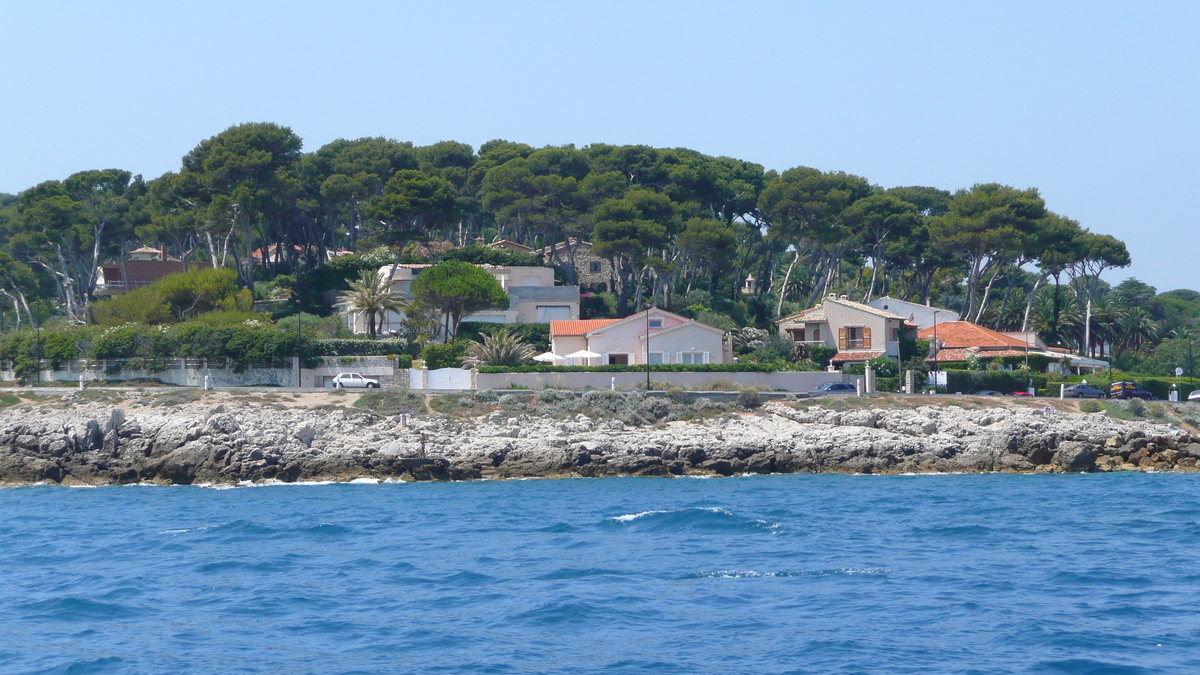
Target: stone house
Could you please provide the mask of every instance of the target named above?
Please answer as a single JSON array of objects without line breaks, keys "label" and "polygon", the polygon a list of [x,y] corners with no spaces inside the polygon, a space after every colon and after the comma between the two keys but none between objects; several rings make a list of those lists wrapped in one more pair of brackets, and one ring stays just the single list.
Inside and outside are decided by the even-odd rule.
[{"label": "stone house", "polygon": [[854,363],[864,363],[874,358],[884,356],[900,359],[900,340],[917,338],[917,325],[908,323],[904,317],[867,305],[849,300],[843,295],[830,294],[822,304],[778,321],[780,335],[789,338],[798,345],[808,347],[819,345],[837,348],[838,352],[831,360],[832,365],[839,367]]},{"label": "stone house", "polygon": [[610,286],[614,277],[611,261],[592,252],[592,243],[570,237],[567,241],[539,249],[535,253],[545,262],[559,269],[570,279],[571,259],[570,249],[574,249],[574,270],[576,282],[583,290],[601,292],[611,290]]},{"label": "stone house", "polygon": [[723,330],[658,308],[652,308],[622,319],[611,319],[552,321],[550,325],[551,351],[565,358],[572,354],[584,351],[595,353],[596,357],[568,359],[567,365],[623,365],[646,364],[648,359],[650,365],[667,364],[719,364],[732,362],[732,347]]}]

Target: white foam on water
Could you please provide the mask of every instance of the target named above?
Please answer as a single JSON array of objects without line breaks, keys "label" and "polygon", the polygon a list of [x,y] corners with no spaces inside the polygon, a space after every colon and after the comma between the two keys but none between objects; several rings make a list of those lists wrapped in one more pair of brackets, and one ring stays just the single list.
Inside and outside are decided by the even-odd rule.
[{"label": "white foam on water", "polygon": [[380,480],[376,478],[370,477],[360,477],[349,481],[349,484],[379,484]]},{"label": "white foam on water", "polygon": [[609,520],[620,522],[629,522],[642,517],[656,514],[667,513],[667,511],[657,510],[652,511],[646,511],[634,514],[626,514],[610,518]]}]

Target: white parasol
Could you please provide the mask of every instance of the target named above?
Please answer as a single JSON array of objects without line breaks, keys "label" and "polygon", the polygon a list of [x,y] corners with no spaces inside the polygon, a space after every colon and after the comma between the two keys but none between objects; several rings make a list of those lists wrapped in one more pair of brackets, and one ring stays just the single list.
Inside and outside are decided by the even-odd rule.
[{"label": "white parasol", "polygon": [[566,360],[566,358],[552,352],[546,352],[533,357],[533,360],[541,362],[552,363],[560,362]]}]

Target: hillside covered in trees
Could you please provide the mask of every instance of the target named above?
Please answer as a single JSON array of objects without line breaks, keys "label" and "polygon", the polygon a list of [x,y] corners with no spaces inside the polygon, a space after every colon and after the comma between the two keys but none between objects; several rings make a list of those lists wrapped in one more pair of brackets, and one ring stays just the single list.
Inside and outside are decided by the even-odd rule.
[{"label": "hillside covered in trees", "polygon": [[[391,259],[471,258],[472,242],[506,239],[537,249],[562,242],[548,261],[566,269],[564,282],[574,283],[569,262],[582,240],[612,265],[609,282],[585,289],[585,313],[625,316],[650,302],[730,329],[747,326],[764,328],[833,291],[863,301],[884,295],[955,309],[971,321],[1002,330],[1036,330],[1048,343],[1095,355],[1112,353],[1119,367],[1161,373],[1185,355],[1200,308],[1200,293],[1186,289],[1162,293],[1133,279],[1113,282],[1130,260],[1124,243],[1052,210],[1034,188],[999,185],[879,187],[863,176],[800,166],[776,173],[750,161],[676,148],[606,145],[543,147],[495,139],[478,148],[448,140],[427,146],[380,138],[335,141],[308,153],[291,129],[268,122],[237,125],[196,145],[176,171],[150,180],[124,169],[88,170],[37,185],[17,195],[0,195],[0,330],[56,318],[73,323],[93,323],[98,266],[144,244],[162,247],[181,259],[203,261],[232,271],[238,285],[260,300],[280,297],[276,318],[296,310],[328,315],[318,291],[343,290],[359,270]],[[327,262],[338,250],[357,253]]]}]

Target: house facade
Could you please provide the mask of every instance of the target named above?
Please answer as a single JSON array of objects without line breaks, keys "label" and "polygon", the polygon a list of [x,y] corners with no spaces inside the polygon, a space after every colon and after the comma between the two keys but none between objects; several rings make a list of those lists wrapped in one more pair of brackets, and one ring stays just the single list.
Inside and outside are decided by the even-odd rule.
[{"label": "house facade", "polygon": [[[464,317],[464,321],[483,321],[497,323],[547,323],[557,320],[579,319],[579,288],[575,286],[554,286],[554,269],[543,267],[478,265],[491,274],[509,295],[510,304],[507,308],[484,311]],[[411,284],[423,269],[433,266],[429,264],[398,264],[381,266],[379,272],[394,294],[406,299],[411,299]],[[353,333],[368,333],[366,316],[359,312],[348,312],[343,308],[343,320]],[[382,333],[402,330],[405,317],[404,311],[387,313],[382,319]]]},{"label": "house facade", "polygon": [[[652,308],[622,319],[550,321],[551,352],[567,359],[567,365],[580,365],[689,364],[732,363],[732,347],[723,330],[658,308]],[[577,352],[592,352],[596,357],[580,358],[567,358]]]},{"label": "house facade", "polygon": [[845,295],[840,296],[831,294],[821,304],[798,314],[780,319],[777,323],[781,335],[804,347],[819,346],[835,347],[838,351],[831,361],[834,366],[865,362],[883,356],[900,359],[900,340],[916,338],[916,325],[907,323],[905,318],[887,311],[849,300]]},{"label": "house facade", "polygon": [[884,296],[866,303],[868,306],[905,317],[907,321],[923,329],[937,323],[959,321],[959,314],[951,310],[919,304]]}]

